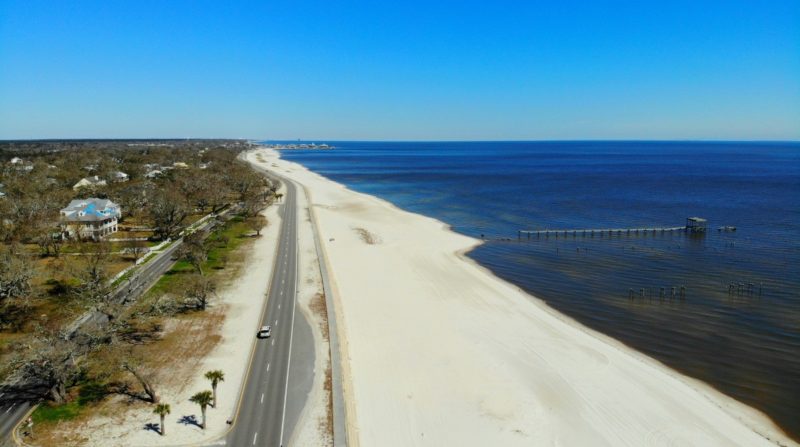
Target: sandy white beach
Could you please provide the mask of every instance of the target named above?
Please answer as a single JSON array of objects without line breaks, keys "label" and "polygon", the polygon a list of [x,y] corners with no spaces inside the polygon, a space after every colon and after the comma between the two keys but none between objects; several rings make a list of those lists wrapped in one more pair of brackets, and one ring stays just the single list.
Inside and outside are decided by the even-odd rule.
[{"label": "sandy white beach", "polygon": [[279,157],[274,150],[258,150],[264,161],[259,163],[252,152],[249,159],[307,186],[331,272],[343,349],[350,445],[368,446],[531,445],[644,446],[677,445],[727,446],[794,445],[765,415],[738,402],[552,310],[540,300],[503,281],[462,255],[479,241],[452,232],[439,221],[400,210],[386,201],[350,190]]}]

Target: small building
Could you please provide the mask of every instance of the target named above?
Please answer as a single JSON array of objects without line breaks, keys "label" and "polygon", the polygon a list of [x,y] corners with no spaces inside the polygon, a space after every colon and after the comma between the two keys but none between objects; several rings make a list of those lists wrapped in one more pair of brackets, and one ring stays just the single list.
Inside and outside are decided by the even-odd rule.
[{"label": "small building", "polygon": [[34,167],[33,163],[20,158],[21,157],[13,157],[8,163],[14,166],[11,168],[17,171],[28,172],[33,171]]},{"label": "small building", "polygon": [[88,187],[104,186],[107,184],[105,180],[100,178],[101,177],[94,175],[96,176],[86,177],[77,182],[73,187],[73,190],[77,191],[77,190]]},{"label": "small building", "polygon": [[697,217],[688,217],[686,223],[686,229],[689,231],[694,233],[705,232],[707,228],[707,220],[703,218]]},{"label": "small building", "polygon": [[89,198],[72,200],[67,207],[60,211],[62,235],[67,238],[74,238],[98,240],[117,231],[118,221],[121,216],[121,209],[119,205],[107,199]]},{"label": "small building", "polygon": [[183,162],[174,162],[173,165],[174,168],[179,169],[188,169],[189,167],[187,163]]},{"label": "small building", "polygon": [[129,178],[128,174],[121,171],[116,171],[111,174],[111,177],[112,181],[117,182],[126,182],[130,179]]},{"label": "small building", "polygon": [[162,171],[157,169],[153,169],[153,170],[148,171],[145,175],[146,178],[153,179],[161,176],[163,173]]}]

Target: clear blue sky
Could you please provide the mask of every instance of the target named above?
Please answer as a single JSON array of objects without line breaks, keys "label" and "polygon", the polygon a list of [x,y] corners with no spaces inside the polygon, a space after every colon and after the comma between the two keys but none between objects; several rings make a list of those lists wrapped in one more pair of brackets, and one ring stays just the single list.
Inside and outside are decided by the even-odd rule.
[{"label": "clear blue sky", "polygon": [[0,138],[143,137],[230,137],[327,140],[356,139],[513,140],[526,139],[800,139],[800,1],[518,1],[284,1],[12,1],[0,0]]}]

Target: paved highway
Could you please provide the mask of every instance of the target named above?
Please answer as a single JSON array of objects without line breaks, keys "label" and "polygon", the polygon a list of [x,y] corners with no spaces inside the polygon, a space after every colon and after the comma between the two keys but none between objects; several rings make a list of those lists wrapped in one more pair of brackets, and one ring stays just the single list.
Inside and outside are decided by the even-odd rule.
[{"label": "paved highway", "polygon": [[262,325],[272,325],[272,334],[269,339],[257,339],[237,415],[233,422],[233,427],[226,440],[228,446],[281,446],[286,444],[292,432],[287,423],[287,406],[290,371],[292,364],[291,354],[295,328],[295,315],[297,288],[297,264],[298,260],[296,187],[291,181],[285,181],[286,191],[276,259],[269,289],[267,306],[262,319]]}]

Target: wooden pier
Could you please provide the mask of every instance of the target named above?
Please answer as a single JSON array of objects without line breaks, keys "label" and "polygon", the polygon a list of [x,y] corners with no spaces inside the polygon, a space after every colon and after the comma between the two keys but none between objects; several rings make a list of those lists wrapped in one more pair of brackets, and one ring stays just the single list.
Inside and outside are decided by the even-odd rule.
[{"label": "wooden pier", "polygon": [[695,217],[687,218],[687,223],[685,226],[669,227],[651,227],[629,228],[578,229],[572,229],[518,230],[518,239],[521,240],[524,233],[529,240],[533,236],[539,237],[544,236],[546,237],[553,236],[557,237],[562,236],[566,237],[571,236],[575,237],[582,236],[582,237],[589,236],[590,237],[608,235],[639,235],[669,233],[677,232],[696,233],[705,233],[706,228],[705,219]]}]

